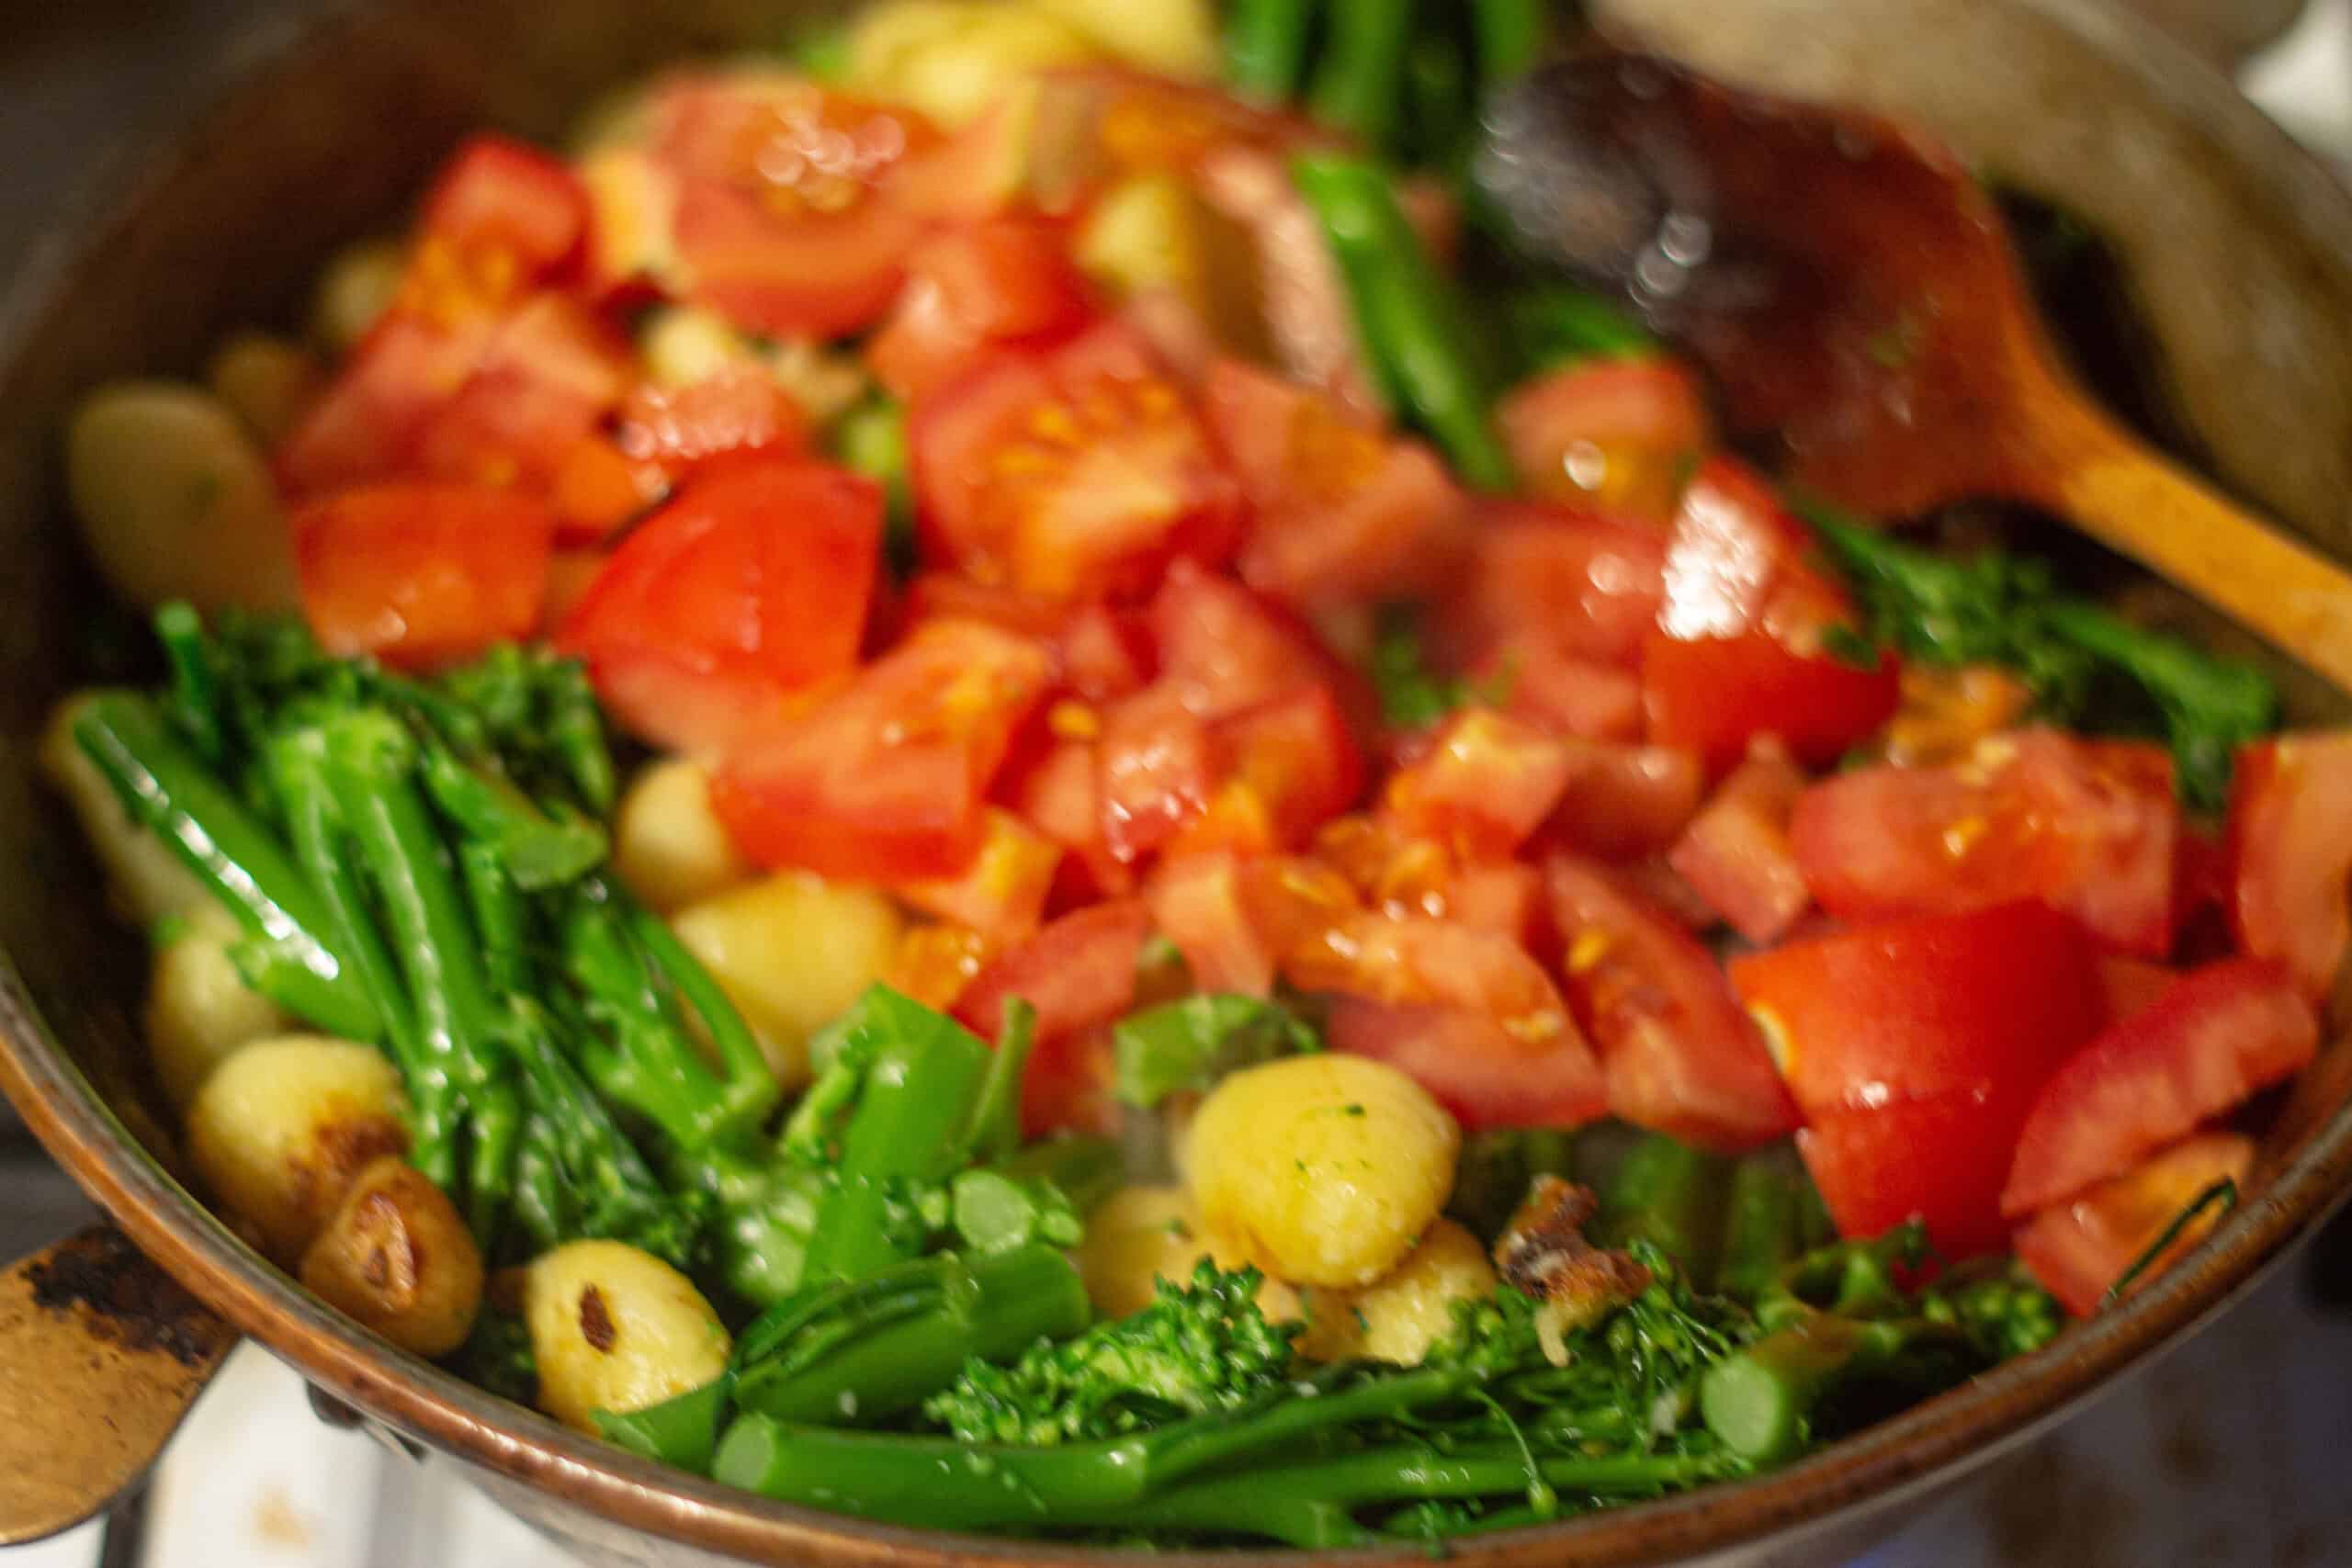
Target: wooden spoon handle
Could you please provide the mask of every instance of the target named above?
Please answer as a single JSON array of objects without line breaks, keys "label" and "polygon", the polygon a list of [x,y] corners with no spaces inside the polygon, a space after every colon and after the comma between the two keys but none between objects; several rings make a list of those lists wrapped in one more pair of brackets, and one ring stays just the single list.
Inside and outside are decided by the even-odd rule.
[{"label": "wooden spoon handle", "polygon": [[2212,489],[2154,453],[2105,416],[2076,402],[2064,411],[2044,400],[2039,405],[2043,502],[2086,532],[2241,622],[2345,691],[2352,692],[2352,574],[2225,499]]},{"label": "wooden spoon handle", "polygon": [[154,1267],[111,1226],[98,1225],[0,1273],[0,1547],[42,1539],[92,1517],[144,1474],[234,1343],[234,1331]]}]

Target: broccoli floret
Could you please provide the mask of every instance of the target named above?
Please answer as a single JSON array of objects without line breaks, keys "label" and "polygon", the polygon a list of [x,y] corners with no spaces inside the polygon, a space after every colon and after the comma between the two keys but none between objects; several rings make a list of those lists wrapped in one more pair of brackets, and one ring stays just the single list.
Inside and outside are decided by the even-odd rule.
[{"label": "broccoli floret", "polygon": [[965,1441],[1043,1446],[1102,1438],[1149,1428],[1183,1416],[1245,1408],[1284,1381],[1293,1366],[1298,1325],[1269,1323],[1256,1299],[1263,1277],[1253,1268],[1227,1272],[1204,1259],[1182,1286],[1161,1280],[1154,1303],[1131,1316],[1101,1324],[1069,1343],[1036,1346],[1008,1368],[973,1360],[955,1385],[926,1403],[924,1415]]}]

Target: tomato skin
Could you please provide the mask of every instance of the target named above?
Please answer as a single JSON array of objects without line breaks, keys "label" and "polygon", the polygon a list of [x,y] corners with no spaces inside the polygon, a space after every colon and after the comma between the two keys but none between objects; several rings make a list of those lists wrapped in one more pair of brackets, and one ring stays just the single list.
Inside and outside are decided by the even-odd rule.
[{"label": "tomato skin", "polygon": [[978,369],[916,405],[910,421],[911,468],[926,561],[1036,595],[1061,600],[1141,595],[1178,557],[1216,564],[1231,556],[1243,520],[1242,496],[1183,394],[1133,329],[1112,321],[1051,349],[991,355]]},{"label": "tomato skin", "polygon": [[1373,1057],[1395,1066],[1420,1084],[1469,1132],[1521,1128],[1575,1127],[1597,1120],[1608,1110],[1606,1091],[1591,1051],[1572,1027],[1551,1041],[1532,1045],[1516,1038],[1491,1017],[1476,1010],[1430,1005],[1389,1004],[1340,994],[1328,1003],[1327,1032],[1330,1049]]},{"label": "tomato skin", "polygon": [[2287,736],[2246,749],[2239,757],[2229,814],[2228,852],[2232,871],[2228,906],[2239,946],[2245,953],[2284,961],[2306,997],[2317,1004],[2330,996],[2352,942],[2352,912],[2347,912],[2346,884],[2352,882],[2352,730]]},{"label": "tomato skin", "polygon": [[1045,694],[1051,677],[1051,657],[1037,644],[977,623],[942,622],[926,626],[810,709],[750,736],[728,756],[713,780],[712,805],[748,856],[768,866],[797,865],[836,879],[892,883],[958,876],[979,850],[985,830],[981,804],[1010,750],[1014,733]]},{"label": "tomato skin", "polygon": [[838,468],[792,458],[760,457],[701,476],[625,539],[560,631],[558,648],[582,660],[613,714],[628,730],[674,749],[714,754],[756,736],[761,721],[781,717],[790,694],[854,668],[876,573],[885,506],[878,486]]},{"label": "tomato skin", "polygon": [[1428,752],[1392,776],[1384,794],[1384,809],[1408,835],[1438,839],[1466,857],[1510,855],[1548,818],[1578,766],[1570,744],[1488,708],[1470,708],[1445,721]]},{"label": "tomato skin", "polygon": [[1663,570],[1663,597],[1657,626],[1643,645],[1643,681],[1652,739],[1699,750],[1718,773],[1736,764],[1757,736],[1776,735],[1802,762],[1824,766],[1887,722],[1900,702],[1900,677],[1894,660],[1882,652],[1871,670],[1858,669],[1824,652],[1824,639],[1834,628],[1851,628],[1854,610],[1841,589],[1809,565],[1810,537],[1758,478],[1731,459],[1715,458],[1702,467],[1681,499]]},{"label": "tomato skin", "polygon": [[2240,958],[2209,964],[2184,975],[2151,1005],[2109,1027],[2066,1062],[2041,1090],[2023,1128],[2001,1201],[2011,1216],[2031,1213],[2127,1170],[2144,1156],[2230,1110],[2259,1089],[2292,1076],[2317,1055],[2319,1021],[2283,966],[2272,961]]},{"label": "tomato skin", "polygon": [[1205,422],[1235,468],[1254,513],[1238,561],[1242,577],[1260,592],[1293,604],[1430,597],[1447,583],[1469,542],[1469,502],[1426,445],[1385,437],[1319,393],[1234,361],[1219,359],[1205,374],[1202,391]]},{"label": "tomato skin", "polygon": [[1064,1127],[1098,1132],[1115,1124],[1115,1107],[1109,1102],[1110,1062],[1107,1053],[1088,1048],[1089,1035],[1125,1015],[1135,1006],[1137,963],[1151,929],[1149,916],[1139,901],[1123,900],[1095,905],[1052,921],[1026,942],[986,964],[957,1001],[954,1016],[989,1041],[1000,1037],[1005,999],[1021,997],[1036,1010],[1035,1046],[1023,1082],[1023,1132],[1032,1137]]},{"label": "tomato skin", "polygon": [[1985,1152],[2008,1148],[2023,1111],[2018,1098],[1961,1094],[1896,1101],[1872,1109],[1831,1111],[1814,1115],[1796,1135],[1797,1147],[1842,1237],[1870,1239],[1910,1220],[1921,1220],[1937,1252],[1954,1261],[2007,1249],[2009,1231],[1999,1209],[2000,1159]]},{"label": "tomato skin", "polygon": [[1712,444],[1712,423],[1702,395],[1689,371],[1671,360],[1650,358],[1586,362],[1541,376],[1512,390],[1496,408],[1497,423],[1521,484],[1532,493],[1555,502],[1600,508],[1616,514],[1665,521],[1673,514],[1683,470]]},{"label": "tomato skin", "polygon": [[1553,918],[1565,953],[1564,979],[1579,1020],[1599,1049],[1611,1111],[1625,1120],[1720,1152],[1743,1152],[1782,1137],[1798,1124],[1798,1113],[1754,1023],[1740,1009],[1713,958],[1664,913],[1649,906],[1601,867],[1557,855],[1545,865]]},{"label": "tomato skin", "polygon": [[994,348],[1047,342],[1076,332],[1091,313],[1086,281],[1069,260],[1062,236],[1036,220],[1002,216],[926,241],[910,258],[908,280],[891,317],[865,348],[865,360],[882,384],[904,401],[935,392],[978,365]]},{"label": "tomato skin", "polygon": [[2167,754],[2151,745],[2088,740],[2038,728],[1987,741],[1969,762],[1937,768],[1867,767],[1816,784],[1797,799],[1790,838],[1815,898],[1834,917],[1859,921],[1970,909],[2034,897],[2076,917],[2104,942],[2119,951],[2162,958],[2173,944],[2175,852],[2181,824]]},{"label": "tomato skin", "polygon": [[304,614],[322,648],[340,658],[370,654],[397,666],[427,666],[467,657],[493,644],[526,637],[537,621],[554,542],[555,518],[546,504],[529,497],[480,487],[412,482],[381,484],[345,491],[301,508],[292,521]]},{"label": "tomato skin", "polygon": [[1789,839],[1789,818],[1806,780],[1783,753],[1751,754],[1720,786],[1669,852],[1668,863],[1741,937],[1758,945],[1779,941],[1809,908],[1812,898]]},{"label": "tomato skin", "polygon": [[1544,835],[1544,841],[1596,860],[1620,863],[1664,855],[1678,841],[1702,807],[1706,789],[1706,773],[1697,753],[1663,747],[1595,742],[1571,742],[1574,769]]},{"label": "tomato skin", "polygon": [[[2245,1186],[2255,1160],[2254,1142],[2242,1134],[2207,1132],[2163,1150],[2132,1170],[2034,1216],[2018,1231],[2013,1241],[2019,1261],[2075,1316],[2088,1318],[2099,1309],[2107,1291],[2152,1247],[2178,1215],[2204,1191],[2224,1179]],[[2219,1219],[2210,1211],[2151,1264],[2133,1290],[2151,1282],[2175,1259],[2197,1245]]]},{"label": "tomato skin", "polygon": [[449,156],[423,206],[419,227],[424,241],[453,246],[469,267],[485,270],[485,260],[492,252],[504,258],[497,265],[527,285],[567,272],[580,259],[591,220],[587,194],[564,163],[530,145],[494,134],[470,137]]},{"label": "tomato skin", "polygon": [[1012,813],[992,807],[984,812],[985,827],[980,847],[965,871],[956,877],[901,883],[891,890],[913,908],[974,931],[992,946],[1008,947],[1026,940],[1038,930],[1064,852],[1062,848]]},{"label": "tomato skin", "polygon": [[1490,503],[1475,536],[1462,586],[1448,603],[1439,628],[1453,659],[1467,666],[1501,643],[1521,636],[1539,640],[1571,657],[1632,668],[1662,604],[1666,539],[1657,530],[1636,522],[1614,520],[1526,502]]},{"label": "tomato skin", "polygon": [[[2021,902],[1962,915],[1928,917],[1863,928],[1735,958],[1726,967],[1732,987],[1779,1048],[1783,1074],[1797,1101],[1808,1113],[1867,1110],[1894,1102],[1962,1094],[2027,1099],[2102,1026],[2106,1008],[2093,946],[2076,923],[2035,903]],[[2006,1148],[1984,1154],[1995,1165],[2006,1159]]]}]

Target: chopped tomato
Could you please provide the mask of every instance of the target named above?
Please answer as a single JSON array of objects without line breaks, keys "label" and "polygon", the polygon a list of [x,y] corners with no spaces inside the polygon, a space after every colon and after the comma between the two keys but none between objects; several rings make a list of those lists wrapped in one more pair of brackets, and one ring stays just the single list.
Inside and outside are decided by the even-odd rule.
[{"label": "chopped tomato", "polygon": [[1250,916],[1239,857],[1221,852],[1164,860],[1146,885],[1144,895],[1157,929],[1184,954],[1195,987],[1203,993],[1270,996],[1276,975],[1276,955]]},{"label": "chopped tomato", "polygon": [[1333,694],[1320,682],[1310,682],[1272,700],[1216,721],[1209,728],[1210,760],[1216,779],[1200,815],[1183,823],[1166,851],[1177,856],[1223,849],[1270,853],[1301,846],[1326,821],[1351,807],[1363,789],[1363,763]]},{"label": "chopped tomato", "polygon": [[2229,841],[2233,872],[2229,906],[2239,945],[2245,953],[2285,962],[2306,998],[2321,1002],[2331,993],[2352,942],[2352,909],[2347,909],[2347,885],[2352,885],[2352,731],[2288,736],[2247,749],[2238,761],[2230,813]]},{"label": "chopped tomato", "polygon": [[534,285],[567,271],[579,260],[589,225],[589,200],[577,177],[560,161],[532,146],[493,134],[471,137],[451,154],[424,201],[420,220],[421,247],[443,249],[441,256],[420,254],[412,264],[413,274],[429,277],[446,268],[469,277],[474,287],[495,294]]},{"label": "chopped tomato", "polygon": [[[2099,1309],[2108,1292],[2160,1238],[2190,1204],[2221,1181],[2244,1186],[2253,1167],[2253,1141],[2240,1134],[2209,1132],[2166,1148],[2134,1168],[2035,1216],[2015,1234],[2015,1248],[2021,1262],[2075,1316],[2090,1317]],[[2151,1263],[2133,1288],[2146,1284],[2210,1234],[2221,1217],[2222,1210],[2211,1207]]]},{"label": "chopped tomato", "polygon": [[1330,137],[1308,121],[1278,110],[1253,106],[1227,93],[1121,67],[1093,67],[1053,72],[1043,78],[1030,170],[1030,186],[1040,207],[1057,213],[1081,205],[1106,182],[1126,173],[1193,175],[1216,155],[1243,148],[1282,154]]},{"label": "chopped tomato", "polygon": [[1234,361],[1220,360],[1208,370],[1203,390],[1205,419],[1234,467],[1253,512],[1239,561],[1242,577],[1260,592],[1291,604],[1427,598],[1444,587],[1469,542],[1469,503],[1434,455],[1421,443],[1386,438],[1319,393]]},{"label": "chopped tomato", "polygon": [[1499,644],[1471,671],[1471,685],[1477,691],[1500,691],[1505,712],[1562,735],[1592,740],[1630,741],[1640,739],[1645,725],[1639,677],[1621,668],[1565,653],[1544,638],[1521,636]]},{"label": "chopped tomato", "polygon": [[1387,1003],[1340,994],[1328,1003],[1327,1035],[1331,1049],[1384,1060],[1413,1078],[1451,1111],[1466,1130],[1578,1126],[1604,1115],[1608,1100],[1592,1052],[1570,1022],[1550,1040],[1522,1040],[1487,1013],[1470,1008]]},{"label": "chopped tomato", "polygon": [[1882,653],[1871,669],[1858,668],[1828,652],[1827,638],[1839,631],[1851,637],[1855,613],[1841,588],[1809,564],[1810,535],[1784,511],[1763,480],[1730,459],[1716,458],[1702,468],[1682,497],[1664,565],[1664,602],[1643,651],[1643,679],[1652,738],[1663,743],[1698,749],[1716,770],[1734,765],[1757,735],[1776,735],[1802,762],[1826,764],[1883,725],[1900,702],[1899,673],[1892,658]]},{"label": "chopped tomato", "polygon": [[2024,723],[2034,701],[2032,690],[2013,671],[1993,665],[1967,665],[1956,669],[1906,664],[1900,674],[1900,705],[1884,733],[1884,761],[1908,766],[1936,765],[1965,761],[1984,740]]},{"label": "chopped tomato", "polygon": [[526,299],[491,333],[462,387],[425,416],[404,467],[421,474],[469,482],[550,490],[577,443],[589,436],[622,397],[629,382],[628,345],[607,325],[568,297],[544,293]]},{"label": "chopped tomato", "polygon": [[[1171,566],[1151,603],[1148,618],[1163,678],[1188,709],[1205,717],[1222,716],[1281,695],[1310,677],[1337,682],[1342,674],[1305,625],[1238,583],[1184,560]],[[1342,707],[1355,711],[1343,693]]]},{"label": "chopped tomato", "polygon": [[1594,507],[1612,514],[1665,521],[1673,515],[1683,479],[1712,441],[1712,423],[1697,383],[1680,364],[1660,358],[1591,361],[1546,374],[1516,389],[1497,406],[1497,422],[1521,481],[1532,493],[1548,500]]},{"label": "chopped tomato", "polygon": [[559,648],[583,660],[615,718],[632,732],[673,748],[711,754],[756,738],[763,722],[782,718],[790,694],[850,671],[855,663],[877,568],[885,502],[869,480],[830,467],[790,458],[763,458],[705,474],[625,539],[560,633]]},{"label": "chopped tomato", "polygon": [[2000,1213],[2001,1163],[1996,1152],[2014,1140],[2018,1114],[2013,1099],[1962,1093],[1922,1100],[1901,1100],[1880,1107],[1817,1112],[1796,1135],[1797,1146],[1841,1236],[1872,1238],[1911,1220],[1922,1222],[1937,1252],[1953,1261],[2006,1250],[2009,1230]]},{"label": "chopped tomato", "polygon": [[1522,636],[1544,642],[1573,657],[1631,667],[1661,606],[1666,541],[1657,530],[1637,523],[1598,518],[1554,507],[1508,502],[1488,506],[1476,532],[1464,581],[1442,616],[1439,629],[1458,661],[1469,664],[1501,642]]},{"label": "chopped tomato", "polygon": [[1023,1080],[1023,1129],[1033,1136],[1063,1127],[1100,1132],[1116,1123],[1110,1098],[1109,1055],[1087,1047],[1089,1033],[1114,1021],[1132,1009],[1136,994],[1138,961],[1150,931],[1150,918],[1140,901],[1124,900],[1099,904],[1053,921],[1026,942],[987,964],[959,998],[955,1016],[989,1041],[1000,1037],[1004,1001],[1018,996],[1036,1010],[1035,1047]]},{"label": "chopped tomato", "polygon": [[2103,1024],[2110,1025],[2136,1014],[2156,1000],[2177,977],[2177,971],[2155,963],[2106,953],[2098,959],[2098,970],[2104,1004]]},{"label": "chopped tomato", "polygon": [[1083,740],[1063,740],[1051,744],[1033,757],[1018,759],[1008,767],[1000,797],[1041,832],[1068,852],[1050,907],[1065,908],[1103,897],[1122,897],[1133,890],[1130,868],[1112,854],[1102,837],[1102,819],[1098,806],[1096,745]]},{"label": "chopped tomato", "polygon": [[428,665],[453,660],[530,634],[538,618],[553,544],[556,520],[544,502],[510,492],[449,484],[389,483],[349,491],[302,508],[292,521],[304,613],[322,647],[337,657],[371,654],[395,665]]},{"label": "chopped tomato", "polygon": [[977,623],[941,622],[927,626],[814,707],[750,736],[729,755],[713,782],[713,806],[746,853],[766,866],[797,865],[840,879],[897,882],[956,876],[967,867],[986,836],[982,802],[1009,752],[1014,732],[1045,694],[1051,673],[1051,657],[1037,644]]},{"label": "chopped tomato", "polygon": [[1805,778],[1783,752],[1771,749],[1751,754],[1718,788],[1670,852],[1668,862],[1742,938],[1760,945],[1780,940],[1811,906],[1811,897],[1789,839],[1789,820],[1795,802],[1805,786]]},{"label": "chopped tomato", "polygon": [[1242,520],[1241,497],[1185,397],[1132,330],[1114,321],[1054,349],[1001,355],[938,396],[919,401],[911,423],[912,469],[928,559],[994,583],[1059,600],[1141,593],[1180,556],[1215,564],[1231,555]]},{"label": "chopped tomato", "polygon": [[1832,916],[1857,921],[1973,908],[2032,897],[2076,918],[2107,944],[2122,951],[2162,958],[2172,947],[2176,849],[2180,822],[2168,754],[2154,745],[2086,740],[2037,728],[1985,741],[1969,762],[1936,768],[1867,767],[1817,784],[1798,798],[1791,823],[1791,840],[1813,895]]},{"label": "chopped tomato", "polygon": [[1507,856],[1518,849],[1549,817],[1580,765],[1569,743],[1490,709],[1471,707],[1447,721],[1426,753],[1393,775],[1385,790],[1384,808],[1408,835],[1436,839],[1465,857]]},{"label": "chopped tomato", "polygon": [[2282,965],[2264,959],[2231,959],[2193,970],[2176,981],[2155,1002],[2104,1031],[2055,1074],[2033,1101],[2002,1197],[2003,1210],[2014,1217],[2042,1209],[2127,1170],[2152,1151],[2233,1108],[2252,1094],[2301,1070],[2318,1053],[2319,1021]]},{"label": "chopped tomato", "polygon": [[949,1012],[986,963],[992,950],[987,940],[975,931],[951,924],[922,924],[910,927],[901,937],[884,978],[891,987],[923,1005]]},{"label": "chopped tomato", "polygon": [[[1875,1107],[1953,1094],[1998,1097],[2018,1107],[2102,1026],[2105,1004],[2089,941],[2075,922],[2037,904],[2021,902],[1962,915],[1932,917],[1872,926],[1732,959],[1729,981],[1765,1032],[1796,1100],[1809,1113]],[[2003,1165],[2009,1145],[1982,1150],[1983,1160]]]},{"label": "chopped tomato", "polygon": [[650,384],[639,385],[622,403],[617,442],[621,451],[632,460],[658,466],[673,479],[713,458],[751,452],[804,453],[808,446],[809,423],[807,415],[774,378],[754,365],[728,366],[684,387],[666,389]]},{"label": "chopped tomato", "polygon": [[1035,219],[1003,217],[941,235],[920,247],[910,259],[908,282],[888,321],[866,346],[865,360],[879,380],[898,397],[910,400],[937,390],[978,365],[992,350],[1051,341],[1076,332],[1087,321],[1091,308],[1085,281],[1070,261],[1062,237]]},{"label": "chopped tomato", "polygon": [[599,545],[665,497],[671,484],[668,476],[651,465],[636,462],[607,438],[600,434],[582,437],[569,449],[553,475],[550,498],[557,512],[560,539],[569,546]]},{"label": "chopped tomato", "polygon": [[1055,646],[1062,685],[1088,703],[1102,703],[1135,693],[1145,684],[1149,660],[1148,637],[1134,615],[1096,604],[1076,607],[946,573],[923,573],[909,584],[899,606],[899,620],[908,626],[936,619],[977,619]]},{"label": "chopped tomato", "polygon": [[1629,862],[1666,854],[1679,839],[1701,808],[1706,790],[1706,773],[1696,753],[1660,747],[1594,742],[1570,742],[1575,767],[1544,836],[1579,854],[1608,862]]},{"label": "chopped tomato", "polygon": [[887,188],[896,169],[940,144],[939,133],[914,112],[862,101],[786,72],[754,69],[678,73],[657,86],[650,105],[650,154],[676,177],[672,235],[686,296],[752,329],[776,336],[840,336],[877,321],[899,291],[909,256],[931,226],[928,218],[892,197]]},{"label": "chopped tomato", "polygon": [[1095,794],[1102,841],[1114,860],[1129,865],[1159,851],[1189,822],[1205,810],[1218,769],[1208,724],[1185,707],[1175,690],[1163,682],[1114,705],[1104,715],[1102,737],[1095,746]]},{"label": "chopped tomato", "polygon": [[1713,958],[1665,914],[1650,906],[1600,867],[1558,855],[1546,864],[1553,919],[1564,948],[1563,976],[1579,1020],[1600,1051],[1611,1110],[1623,1119],[1723,1152],[1740,1152],[1782,1137],[1798,1124],[1797,1112],[1754,1022],[1741,1010]]},{"label": "chopped tomato", "polygon": [[891,891],[915,909],[972,930],[993,945],[1009,946],[1025,940],[1039,928],[1063,853],[1062,848],[1012,814],[991,807],[984,811],[985,828],[980,848],[959,876],[899,883]]}]

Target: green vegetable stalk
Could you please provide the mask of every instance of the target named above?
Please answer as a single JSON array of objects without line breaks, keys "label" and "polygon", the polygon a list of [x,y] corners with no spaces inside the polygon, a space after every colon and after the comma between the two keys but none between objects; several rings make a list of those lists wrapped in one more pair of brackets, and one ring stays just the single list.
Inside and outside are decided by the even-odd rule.
[{"label": "green vegetable stalk", "polygon": [[1663,1134],[1650,1134],[1628,1152],[1604,1190],[1594,1239],[1619,1247],[1639,1241],[1650,1243],[1677,1260],[1686,1277],[1702,1285],[1713,1279],[1724,1232],[1729,1167],[1723,1159]]}]

